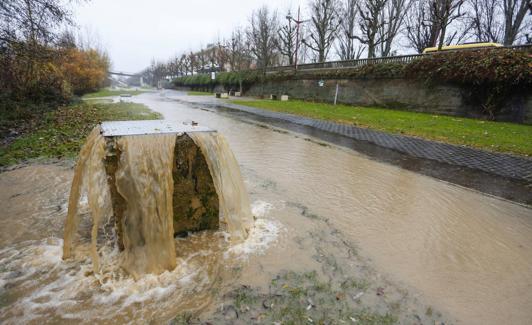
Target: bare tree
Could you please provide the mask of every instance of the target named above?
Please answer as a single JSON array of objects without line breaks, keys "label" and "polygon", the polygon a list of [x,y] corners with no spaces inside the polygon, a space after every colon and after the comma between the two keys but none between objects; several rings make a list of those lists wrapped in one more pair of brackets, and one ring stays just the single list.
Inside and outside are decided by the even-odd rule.
[{"label": "bare tree", "polygon": [[414,0],[406,17],[406,37],[410,46],[414,48],[418,53],[422,53],[424,49],[435,45],[437,28],[434,23],[434,19],[430,16],[432,12],[430,0]]},{"label": "bare tree", "polygon": [[273,65],[278,53],[276,53],[278,41],[276,36],[278,27],[276,11],[271,13],[267,6],[263,6],[263,7],[253,12],[250,21],[250,26],[247,32],[247,36],[250,46],[251,51],[256,60],[257,66],[259,68],[263,68]]},{"label": "bare tree", "polygon": [[516,40],[522,29],[523,22],[528,11],[530,11],[528,20],[524,26],[528,26],[532,25],[532,0],[503,0],[504,26],[504,45],[512,45]]},{"label": "bare tree", "polygon": [[197,66],[198,64],[199,70],[200,70],[204,69],[207,64],[209,63],[208,50],[202,47],[200,51],[196,52]]},{"label": "bare tree", "polygon": [[181,74],[186,76],[186,75],[190,74],[188,73],[193,71],[192,70],[190,58],[188,55],[184,54],[182,54],[180,58],[180,65],[182,69]]},{"label": "bare tree", "polygon": [[57,0],[9,0],[0,2],[0,42],[25,41],[31,43],[41,43],[45,44],[54,40],[57,35],[57,28],[65,23],[70,23],[70,13],[66,8],[63,1]]},{"label": "bare tree", "polygon": [[191,74],[193,74],[199,70],[199,62],[197,58],[197,54],[191,51],[190,51],[188,55],[187,54],[189,64],[190,66]]},{"label": "bare tree", "polygon": [[310,5],[311,15],[311,22],[309,31],[310,41],[303,39],[303,43],[309,47],[317,56],[317,62],[323,62],[326,60],[331,47],[336,37],[337,31],[340,25],[340,19],[338,16],[338,0],[313,0]]},{"label": "bare tree", "polygon": [[[278,31],[278,37],[279,41],[278,43],[279,51],[282,55],[286,57],[289,65],[294,65],[295,50],[296,51],[297,28],[296,24],[291,20],[293,19],[288,19],[287,24],[283,25]],[[288,11],[287,17],[291,17],[290,11]]]},{"label": "bare tree", "polygon": [[174,77],[177,77],[185,75],[184,66],[184,59],[183,61],[184,56],[175,55],[175,56],[171,58],[167,64],[168,69],[168,73]]},{"label": "bare tree", "polygon": [[165,64],[161,62],[156,61],[152,59],[150,66],[147,68],[142,72],[142,76],[145,81],[153,86],[158,86],[159,81],[160,81],[169,73],[168,70],[168,66]]},{"label": "bare tree", "polygon": [[446,44],[463,40],[467,36],[468,32],[467,27],[455,25],[453,28],[452,23],[457,20],[463,18],[465,12],[462,8],[466,0],[414,0],[411,6],[408,14],[405,19],[407,27],[406,30],[406,36],[410,44],[420,53],[426,48],[436,46],[440,49]]},{"label": "bare tree", "polygon": [[225,41],[218,40],[214,51],[215,51],[216,63],[219,69],[219,71],[225,71],[226,67],[227,62],[228,64],[229,59],[229,55],[230,55],[228,50],[225,46]]},{"label": "bare tree", "polygon": [[409,0],[388,0],[384,8],[380,14],[380,22],[378,30],[378,37],[380,44],[380,54],[384,57],[392,54],[392,47],[396,38],[403,26],[404,21],[412,2]]},{"label": "bare tree", "polygon": [[342,18],[337,35],[337,53],[341,60],[351,60],[360,58],[365,46],[358,46],[355,38],[357,23],[356,21],[357,17],[357,0],[346,0],[339,11],[339,13]]},{"label": "bare tree", "polygon": [[309,60],[311,60],[312,55],[314,51],[304,44],[303,45],[303,40],[307,39],[308,32],[308,28],[304,25],[306,24],[301,24],[300,27],[299,34],[299,38],[300,42],[297,47],[298,48],[297,59],[297,65],[309,62]]},{"label": "bare tree", "polygon": [[38,80],[38,72],[60,53],[50,48],[59,38],[60,27],[71,24],[70,13],[67,9],[64,1],[56,0],[1,0],[0,5],[0,94],[13,93],[22,94],[32,86]]},{"label": "bare tree", "polygon": [[382,41],[379,34],[379,31],[384,25],[381,14],[384,10],[388,0],[363,0],[357,3],[357,8],[359,13],[359,17],[360,36],[354,35],[359,41],[367,46],[367,52],[368,58],[375,58],[377,48]]},{"label": "bare tree", "polygon": [[[433,0],[431,6],[432,12],[431,17],[433,20],[433,26],[435,27],[436,33],[432,35],[438,38],[438,50],[441,50],[444,45],[446,38],[449,25],[455,20],[463,16],[464,12],[462,11],[462,7],[465,1],[466,0]],[[435,38],[433,41],[435,42]]]},{"label": "bare tree", "polygon": [[226,47],[229,51],[228,60],[230,67],[232,71],[239,71],[244,70],[250,68],[251,58],[250,50],[245,38],[245,32],[240,28],[235,28],[232,33],[230,40],[226,42]]},{"label": "bare tree", "polygon": [[68,29],[58,35],[56,43],[60,48],[68,48],[70,49],[75,48],[79,45],[78,44],[75,34],[72,30]]},{"label": "bare tree", "polygon": [[470,32],[474,37],[476,41],[483,42],[501,42],[504,34],[504,25],[502,12],[502,8],[500,4],[500,0],[469,0],[468,3],[467,19],[470,27]]}]

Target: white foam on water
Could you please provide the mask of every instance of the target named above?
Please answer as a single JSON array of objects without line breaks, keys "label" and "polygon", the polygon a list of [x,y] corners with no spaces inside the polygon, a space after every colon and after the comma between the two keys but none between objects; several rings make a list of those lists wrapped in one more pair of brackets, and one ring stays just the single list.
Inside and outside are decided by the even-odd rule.
[{"label": "white foam on water", "polygon": [[224,254],[225,258],[235,257],[239,259],[247,259],[251,253],[259,255],[264,254],[266,250],[271,244],[277,240],[278,236],[282,229],[282,225],[277,221],[272,219],[266,218],[268,214],[275,207],[270,203],[259,200],[252,203],[252,212],[256,219],[247,239],[241,243],[231,246]]},{"label": "white foam on water", "polygon": [[257,219],[254,224],[247,239],[243,242],[230,247],[224,255],[225,259],[235,255],[237,258],[246,259],[251,254],[255,254],[259,255],[263,254],[270,245],[275,242],[281,229],[281,224],[273,220],[265,219]]},{"label": "white foam on water", "polygon": [[[0,323],[15,324],[48,319],[52,315],[55,320],[62,319],[81,323],[108,322],[120,315],[124,316],[123,320],[133,317],[135,323],[140,319],[149,319],[155,310],[167,310],[169,306],[188,300],[187,296],[212,285],[212,281],[207,272],[208,265],[202,264],[206,257],[212,256],[217,253],[208,249],[202,249],[192,252],[177,260],[177,267],[172,271],[166,271],[159,275],[148,274],[136,280],[126,274],[119,267],[120,251],[104,245],[99,254],[108,266],[101,274],[92,274],[92,261],[88,258],[69,261],[62,261],[63,239],[48,238],[38,241],[28,241],[0,250],[0,294],[7,292],[16,299],[0,309]],[[256,200],[251,206],[256,219],[247,239],[239,244],[232,244],[228,237],[220,248],[226,247],[225,251],[220,252],[224,258],[235,257],[237,261],[252,254],[262,254],[277,238],[282,228],[279,222],[268,218],[269,213],[274,207],[271,203]],[[184,240],[210,240],[199,232]],[[186,243],[181,239],[177,239],[177,247]],[[220,231],[217,236],[230,236]],[[214,263],[227,263],[223,259]],[[151,310],[148,314],[144,310]]]},{"label": "white foam on water", "polygon": [[164,286],[164,284],[157,281],[159,283],[152,283],[153,287],[150,288],[150,285],[147,285],[147,290],[142,292],[143,291],[138,291],[133,294],[129,294],[125,300],[122,305],[125,307],[130,305],[134,303],[139,303],[144,302],[150,300],[160,300],[169,296],[172,292],[176,290],[176,285],[174,284],[168,286]]},{"label": "white foam on water", "polygon": [[253,215],[257,218],[262,218],[266,216],[268,212],[274,208],[274,206],[270,203],[261,200],[257,200],[252,203],[251,208]]},{"label": "white foam on water", "polygon": [[31,290],[28,295],[23,296],[13,304],[0,309],[0,323],[5,320],[3,316],[12,308],[20,307],[18,320],[8,320],[13,323],[26,322],[37,318],[39,313],[46,309],[54,309],[63,305],[70,305],[74,303],[63,289],[64,285],[77,282],[70,274],[61,272],[61,276],[55,281],[46,281],[51,274],[64,269],[61,258],[62,252],[62,239],[50,238],[40,241],[29,241],[0,251],[0,279],[3,288],[8,285],[22,291]]},{"label": "white foam on water", "polygon": [[[46,319],[49,314],[58,315],[62,318],[80,319],[82,323],[92,320],[113,318],[116,314],[133,304],[165,302],[167,298],[172,302],[177,291],[187,286],[194,288],[198,285],[196,279],[203,270],[197,264],[189,266],[189,261],[196,256],[209,255],[207,251],[197,252],[178,262],[178,266],[171,272],[165,272],[159,275],[146,275],[136,281],[118,269],[107,270],[108,274],[91,275],[92,266],[90,260],[67,262],[62,261],[62,239],[51,238],[39,241],[29,241],[0,251],[0,293],[4,292],[4,287],[9,284],[11,293],[20,297],[15,301],[0,309],[0,323],[19,324],[38,319]],[[114,252],[106,252],[108,260],[115,258],[114,264],[118,265],[117,259],[119,255]],[[89,308],[79,308],[80,303]]]}]

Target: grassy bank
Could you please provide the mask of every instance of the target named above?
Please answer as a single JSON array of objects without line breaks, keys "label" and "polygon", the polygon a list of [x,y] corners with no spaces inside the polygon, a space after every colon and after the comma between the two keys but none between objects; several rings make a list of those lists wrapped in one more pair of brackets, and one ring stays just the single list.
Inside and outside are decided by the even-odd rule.
[{"label": "grassy bank", "polygon": [[101,97],[119,96],[123,94],[132,95],[132,96],[141,94],[147,91],[145,90],[117,90],[107,89],[103,89],[97,92],[87,94],[82,97],[84,99],[96,98]]},{"label": "grassy bank", "polygon": [[[351,279],[344,281],[340,287],[335,287],[328,281],[323,281],[318,278],[316,271],[303,273],[285,272],[272,279],[269,289],[269,294],[262,293],[248,286],[242,286],[224,295],[221,314],[219,308],[206,323],[223,324],[229,324],[235,322],[237,318],[244,324],[258,323],[263,324],[336,324],[389,325],[397,323],[397,317],[389,313],[380,313],[363,306],[360,301],[353,303],[352,297],[361,297],[360,292],[367,290],[367,284]],[[198,324],[204,322],[190,314],[183,314],[176,317],[170,324]]]},{"label": "grassy bank", "polygon": [[32,158],[52,158],[75,157],[88,134],[97,123],[106,120],[137,120],[162,118],[159,114],[151,111],[145,106],[141,104],[131,103],[98,104],[86,103],[81,103],[62,107],[44,114],[35,129],[27,132],[5,146],[0,148],[0,166],[6,166]]},{"label": "grassy bank", "polygon": [[414,136],[453,144],[464,145],[494,151],[511,153],[532,156],[532,126],[509,123],[487,121],[474,119],[402,111],[379,108],[359,107],[344,105],[336,105],[321,103],[316,103],[294,100],[285,102],[268,100],[246,101],[237,100],[232,103],[280,112],[343,123],[399,134]]}]

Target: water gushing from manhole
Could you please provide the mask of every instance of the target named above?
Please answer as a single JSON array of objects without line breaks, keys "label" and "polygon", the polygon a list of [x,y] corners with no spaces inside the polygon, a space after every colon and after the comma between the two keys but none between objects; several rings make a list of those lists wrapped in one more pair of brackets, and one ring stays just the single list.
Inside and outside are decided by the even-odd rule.
[{"label": "water gushing from manhole", "polygon": [[[101,264],[102,256],[110,247],[120,250],[120,267],[136,279],[145,274],[160,274],[166,271],[172,271],[176,266],[176,252],[174,246],[174,233],[190,230],[220,229],[227,232],[233,242],[245,240],[252,225],[252,218],[248,196],[243,183],[238,165],[225,139],[216,132],[168,132],[156,134],[107,134],[97,126],[91,133],[80,153],[72,185],[64,236],[63,260],[86,252],[86,246],[77,245],[88,234],[80,234],[78,215],[77,211],[82,189],[86,187],[91,218],[90,241],[90,252],[94,273],[100,273],[110,266]],[[188,185],[188,181],[193,182],[197,196],[190,196],[188,192],[181,197],[175,195],[176,187]],[[208,170],[211,176],[198,177],[201,168]],[[188,218],[184,229],[174,229],[174,224],[181,225]],[[213,183],[216,193],[208,190],[209,181]],[[218,197],[220,202],[208,203],[213,196]],[[211,222],[213,217],[219,218],[219,224]],[[187,151],[187,155],[179,155],[179,150]],[[187,136],[194,140],[186,143]],[[218,209],[219,216],[212,213]],[[202,165],[202,157],[207,163]],[[76,246],[81,250],[75,253]],[[175,142],[180,143],[178,149]],[[195,148],[199,148],[200,156]]]}]

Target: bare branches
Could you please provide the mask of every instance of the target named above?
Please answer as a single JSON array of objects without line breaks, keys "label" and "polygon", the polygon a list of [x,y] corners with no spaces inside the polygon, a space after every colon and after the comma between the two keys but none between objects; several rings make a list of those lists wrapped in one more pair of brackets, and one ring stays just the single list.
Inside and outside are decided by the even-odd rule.
[{"label": "bare branches", "polygon": [[340,19],[338,16],[338,4],[337,0],[313,0],[310,5],[311,13],[310,36],[310,41],[303,40],[304,44],[306,45],[317,54],[317,62],[323,62],[326,60],[331,47],[336,37],[336,33],[340,25]]},{"label": "bare branches", "polygon": [[257,67],[262,68],[272,65],[277,58],[276,51],[278,47],[278,42],[276,33],[278,28],[277,17],[275,12],[270,12],[267,6],[264,6],[253,13],[250,20],[250,26],[247,32],[248,40],[250,44],[250,49],[256,60]]},{"label": "bare branches", "polygon": [[357,19],[358,15],[357,6],[357,0],[346,0],[338,11],[342,18],[337,35],[337,53],[341,60],[351,60],[360,58],[361,55],[365,48],[365,47],[356,43],[354,36],[357,31]]},{"label": "bare branches", "polygon": [[359,16],[359,21],[360,35],[352,35],[362,43],[367,45],[367,50],[368,58],[372,58],[375,57],[377,47],[382,41],[378,34],[380,28],[383,28],[384,24],[381,13],[384,9],[388,0],[361,0],[357,5]]},{"label": "bare branches", "polygon": [[459,42],[466,38],[468,33],[468,25],[459,25],[452,26],[453,22],[462,20],[465,16],[464,4],[466,0],[412,0],[414,1],[410,7],[409,14],[405,17],[407,28],[405,33],[411,47],[414,47],[420,54],[426,47],[433,47],[437,46],[441,49],[444,45],[453,42]]},{"label": "bare branches", "polygon": [[410,8],[409,13],[406,17],[406,36],[410,46],[414,48],[418,53],[422,53],[425,48],[433,46],[436,38],[434,35],[436,27],[435,28],[434,21],[431,17],[431,13],[430,2],[426,0],[414,0]]},{"label": "bare branches", "polygon": [[483,42],[502,42],[504,34],[504,19],[502,11],[501,0],[469,0],[468,3],[469,9],[467,13],[467,20],[470,27],[470,32],[474,37],[476,41]]},{"label": "bare branches", "polygon": [[245,36],[245,32],[240,28],[236,28],[232,33],[230,41],[226,43],[226,47],[229,51],[229,66],[232,71],[239,71],[249,69],[252,61],[249,44],[246,40]]},{"label": "bare branches", "polygon": [[[182,74],[204,73],[212,70],[221,71],[227,70],[240,71],[254,67],[263,68],[277,64],[297,65],[297,57],[310,58],[314,61],[323,62],[329,59],[353,60],[360,58],[364,51],[369,58],[396,55],[398,51],[410,48],[421,54],[427,47],[440,47],[453,43],[460,43],[469,39],[480,42],[496,42],[508,45],[532,40],[532,0],[309,0],[307,8],[310,19],[304,20],[296,19],[289,14],[281,26],[274,11],[265,6],[253,12],[247,27],[234,29],[231,38],[210,45],[198,52],[191,52],[172,67],[173,72],[178,66]],[[333,46],[335,50],[335,58],[330,56],[330,50]],[[15,0],[21,4],[26,0]],[[210,62],[210,68],[203,68]],[[0,6],[8,5],[3,2]]]},{"label": "bare branches", "polygon": [[409,11],[412,1],[408,0],[388,0],[383,11],[381,13],[381,23],[378,29],[378,38],[380,42],[380,56],[390,56],[392,53],[392,49],[394,41],[402,28],[405,18]]},{"label": "bare branches", "polygon": [[[523,29],[528,28],[532,28],[532,0],[502,0],[503,4],[504,24],[504,45],[512,45],[516,40]],[[524,26],[523,24],[527,11],[531,11],[530,12]]]},{"label": "bare branches", "polygon": [[[55,62],[60,53],[53,48],[53,43],[58,37],[58,27],[70,23],[70,13],[60,0],[2,0],[0,6],[0,89],[4,92],[23,93],[29,90],[31,85],[37,84],[46,69],[51,67],[50,62]],[[42,85],[47,89],[54,89],[54,87],[46,88],[50,85]],[[46,80],[53,80],[52,76]],[[47,72],[51,76],[52,72]]]},{"label": "bare branches", "polygon": [[0,40],[2,43],[9,42],[18,42],[22,41],[37,44],[46,44],[52,41],[56,38],[56,29],[63,24],[70,23],[70,13],[60,0],[4,0],[0,5]]},{"label": "bare branches", "polygon": [[[294,61],[295,53],[297,45],[296,46],[297,36],[297,25],[291,20],[293,19],[288,19],[287,24],[283,25],[278,31],[278,41],[279,39],[278,45],[279,51],[282,55],[286,57],[289,65],[293,65]],[[290,12],[288,12],[288,16],[290,16]]]},{"label": "bare branches", "polygon": [[438,48],[440,51],[444,44],[445,39],[448,26],[455,20],[463,16],[465,14],[461,9],[466,0],[432,0],[431,7],[431,17],[435,33],[433,35],[433,45],[434,47],[437,37],[438,41]]}]

